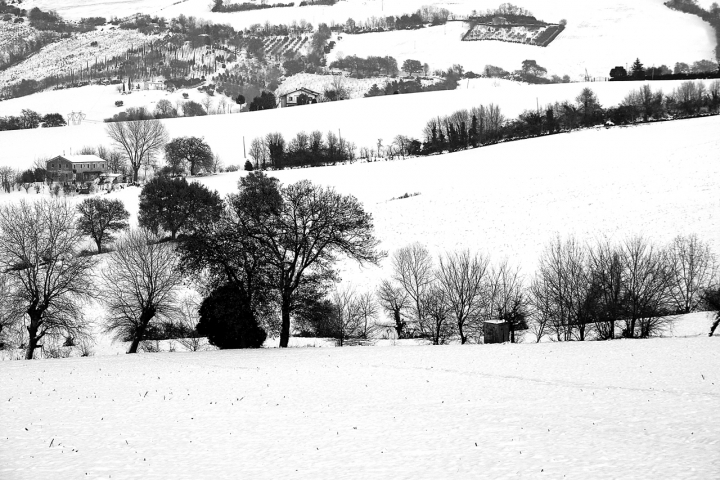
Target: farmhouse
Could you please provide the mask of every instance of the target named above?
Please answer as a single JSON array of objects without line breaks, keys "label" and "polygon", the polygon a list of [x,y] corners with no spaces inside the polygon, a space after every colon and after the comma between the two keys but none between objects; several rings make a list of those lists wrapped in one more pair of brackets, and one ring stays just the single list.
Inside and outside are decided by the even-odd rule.
[{"label": "farmhouse", "polygon": [[317,103],[320,93],[311,90],[304,87],[285,94],[280,96],[281,107],[287,107],[308,104]]},{"label": "farmhouse", "polygon": [[46,162],[46,167],[49,177],[56,182],[85,182],[92,181],[98,178],[107,171],[107,162],[96,155],[62,155],[52,158]]}]

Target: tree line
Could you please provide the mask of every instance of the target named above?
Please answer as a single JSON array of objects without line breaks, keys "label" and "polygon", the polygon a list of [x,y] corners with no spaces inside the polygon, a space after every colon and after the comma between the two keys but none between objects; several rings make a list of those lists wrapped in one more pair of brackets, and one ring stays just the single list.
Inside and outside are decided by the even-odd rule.
[{"label": "tree line", "polygon": [[[667,332],[676,315],[703,310],[716,310],[719,281],[717,259],[707,244],[694,235],[677,237],[665,246],[660,246],[641,236],[630,237],[620,242],[600,241],[594,244],[584,244],[573,237],[554,239],[546,245],[539,259],[535,274],[529,278],[522,275],[520,267],[504,260],[493,264],[488,255],[467,251],[447,252],[435,260],[424,245],[416,243],[397,250],[392,257],[392,277],[383,281],[377,292],[378,301],[393,322],[396,338],[425,338],[436,344],[458,341],[462,343],[483,341],[483,324],[491,319],[507,324],[512,342],[528,339],[538,342],[545,338],[554,341],[608,340],[615,338],[645,338]],[[710,331],[711,336],[718,325],[718,316]]]},{"label": "tree line", "polygon": [[[240,179],[237,192],[223,199],[205,186],[159,175],[143,188],[140,198],[139,226],[130,230],[127,211],[121,201],[90,197],[74,207],[64,200],[50,199],[6,205],[0,208],[0,287],[5,300],[0,308],[0,341],[8,348],[24,347],[27,360],[45,343],[88,344],[90,324],[82,308],[92,297],[105,306],[104,331],[129,344],[128,353],[134,353],[151,339],[182,337],[192,349],[198,349],[200,336],[219,348],[260,347],[268,335],[280,335],[280,347],[287,347],[291,335],[332,337],[341,345],[367,342],[386,335],[401,339],[422,339],[432,344],[483,343],[486,322],[507,324],[511,341],[576,341],[645,338],[666,333],[678,314],[719,309],[720,287],[717,258],[706,243],[695,235],[679,236],[663,246],[641,236],[585,244],[573,237],[551,239],[542,251],[533,276],[527,277],[507,259],[493,260],[489,254],[462,250],[434,256],[419,242],[396,250],[391,256],[391,274],[374,289],[362,291],[340,286],[335,263],[342,256],[363,264],[377,265],[386,254],[378,249],[371,217],[355,198],[305,181],[284,185],[259,171]],[[203,297],[199,302],[180,295],[182,285],[192,284]],[[81,248],[88,238],[105,257],[103,267],[98,269],[98,257]],[[720,325],[717,314],[709,335]],[[378,318],[384,311],[389,321]]]}]

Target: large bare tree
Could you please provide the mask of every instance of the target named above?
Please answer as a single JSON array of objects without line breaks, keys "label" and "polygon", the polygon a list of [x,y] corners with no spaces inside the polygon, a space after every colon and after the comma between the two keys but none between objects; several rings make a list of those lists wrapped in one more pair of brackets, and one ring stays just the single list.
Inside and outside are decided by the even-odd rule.
[{"label": "large bare tree", "polygon": [[175,311],[175,299],[177,290],[183,280],[178,268],[178,258],[174,244],[167,242],[159,243],[160,238],[144,228],[130,231],[116,241],[115,246],[116,250],[110,254],[106,268],[101,273],[102,280],[101,297],[108,308],[105,327],[106,332],[115,334],[117,339],[123,340],[130,339],[131,344],[127,353],[136,353],[140,342],[144,340],[149,326],[154,322]]},{"label": "large bare tree", "polygon": [[625,336],[632,338],[638,335],[644,338],[657,333],[672,322],[669,305],[672,274],[672,267],[669,262],[667,252],[650,243],[647,239],[641,236],[636,236],[627,240],[619,247],[623,266],[622,278],[624,298]]},{"label": "large bare tree", "polygon": [[43,199],[35,202],[23,201],[0,208],[0,269],[6,273],[10,292],[4,300],[12,310],[12,318],[26,320],[27,337],[26,359],[31,359],[42,338],[82,337],[86,332],[87,324],[83,316],[82,301],[88,299],[92,293],[92,268],[94,263],[92,257],[77,256],[84,235],[76,228],[74,207],[64,201]]},{"label": "large bare tree", "polygon": [[509,327],[511,344],[516,342],[516,332],[526,328],[526,324],[528,301],[523,282],[523,278],[519,267],[511,265],[509,261],[505,259],[491,269],[488,281],[488,300],[490,316],[504,321]]},{"label": "large bare tree", "polygon": [[168,132],[160,120],[140,120],[125,122],[114,122],[108,123],[106,130],[113,143],[123,152],[129,163],[133,174],[133,181],[138,182],[138,171],[144,163],[148,163],[161,151],[168,140]]},{"label": "large bare tree", "polygon": [[411,308],[416,325],[421,328],[424,322],[423,297],[433,284],[435,279],[433,260],[427,248],[421,244],[417,242],[395,251],[392,258],[393,278],[405,291],[410,298],[412,304]]},{"label": "large bare tree", "polygon": [[287,347],[290,334],[290,316],[297,307],[301,292],[309,286],[327,283],[335,278],[334,265],[339,256],[344,256],[361,264],[378,264],[385,253],[377,250],[379,242],[374,236],[372,217],[355,197],[337,193],[334,189],[315,185],[308,181],[302,181],[280,188],[276,179],[265,176],[262,172],[253,172],[240,180],[240,193],[229,199],[244,230],[250,239],[256,243],[269,269],[270,282],[280,298],[281,321],[280,346]]},{"label": "large bare tree", "polygon": [[405,289],[393,284],[387,280],[383,280],[377,292],[380,305],[385,312],[392,317],[393,321],[392,329],[394,328],[398,339],[403,339],[406,333],[405,330],[406,323],[403,317],[404,311],[410,307],[410,299]]},{"label": "large bare tree", "polygon": [[476,254],[472,255],[468,249],[460,252],[448,253],[440,259],[440,264],[437,273],[437,279],[440,287],[444,293],[444,297],[454,318],[458,333],[462,344],[466,343],[468,339],[467,327],[477,329],[482,320],[481,316],[483,308],[487,306],[486,285],[486,279],[488,271],[489,259],[484,256]]},{"label": "large bare tree", "polygon": [[711,287],[716,280],[717,264],[715,257],[708,244],[700,240],[698,236],[693,234],[689,236],[677,236],[669,246],[668,252],[671,269],[671,288],[670,293],[675,310],[680,313],[688,313],[696,311],[701,302],[702,292]]}]

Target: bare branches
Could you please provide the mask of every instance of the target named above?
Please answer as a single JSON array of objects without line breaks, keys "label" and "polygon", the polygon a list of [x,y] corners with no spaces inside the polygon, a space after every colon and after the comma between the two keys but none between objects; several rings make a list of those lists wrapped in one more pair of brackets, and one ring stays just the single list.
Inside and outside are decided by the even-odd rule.
[{"label": "bare branches", "polygon": [[76,254],[83,235],[75,228],[75,209],[65,202],[56,200],[40,200],[33,203],[22,201],[16,205],[8,205],[0,208],[0,271],[6,272],[10,287],[10,295],[5,299],[13,317],[20,320],[25,314],[30,319],[27,326],[28,336],[26,359],[31,359],[39,341],[46,336],[58,338],[67,336],[74,337],[82,336],[87,325],[84,319],[81,303],[91,295],[93,259],[89,257],[81,257]]},{"label": "bare branches", "polygon": [[182,278],[177,268],[177,255],[173,243],[158,243],[159,238],[146,230],[139,229],[130,231],[116,242],[116,250],[111,253],[107,266],[102,272],[102,286],[101,297],[108,308],[105,329],[108,333],[114,333],[119,340],[132,340],[128,353],[136,353],[139,343],[143,340],[150,322],[166,316],[175,310],[175,294]]},{"label": "bare branches", "polygon": [[669,260],[671,267],[671,286],[670,295],[676,311],[680,313],[689,313],[697,309],[701,301],[701,293],[716,281],[717,269],[717,262],[707,243],[702,242],[695,234],[686,237],[678,236],[672,242],[668,250]]},{"label": "bare branches", "polygon": [[448,253],[440,259],[440,264],[437,273],[437,279],[449,309],[453,315],[462,345],[468,341],[468,329],[481,330],[482,312],[487,306],[485,293],[489,262],[489,258],[476,254],[472,256],[468,249],[460,252]]},{"label": "bare branches", "polygon": [[127,122],[114,122],[108,123],[106,130],[113,143],[124,153],[133,171],[133,181],[138,182],[138,172],[143,163],[151,163],[152,159],[162,150],[168,139],[168,133],[161,121],[157,120],[142,120]]}]

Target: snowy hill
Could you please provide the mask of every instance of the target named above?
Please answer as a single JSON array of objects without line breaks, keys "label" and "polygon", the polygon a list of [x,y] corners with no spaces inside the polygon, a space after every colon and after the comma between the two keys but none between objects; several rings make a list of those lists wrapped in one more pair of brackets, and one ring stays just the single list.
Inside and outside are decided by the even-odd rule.
[{"label": "snowy hill", "polygon": [[[511,71],[519,69],[522,61],[529,58],[548,68],[551,74],[568,75],[575,80],[585,75],[585,68],[592,77],[606,77],[612,66],[630,64],[637,56],[647,65],[672,65],[680,60],[689,63],[697,60],[714,58],[715,38],[710,26],[697,17],[670,10],[659,0],[612,0],[601,2],[589,0],[528,0],[517,4],[529,10],[538,18],[550,22],[566,19],[569,27],[547,48],[497,42],[460,42],[460,36],[467,29],[462,22],[451,22],[444,26],[418,30],[343,36],[333,52],[348,55],[390,55],[396,57],[400,65],[405,58],[414,58],[427,63],[433,68],[446,68],[455,63],[461,63],[468,70],[480,71],[486,64],[496,65]],[[208,0],[164,0],[138,1],[105,0],[98,2],[82,3],[69,0],[29,0],[27,5],[54,9],[71,19],[92,16],[124,16],[139,12],[172,18],[181,14],[244,28],[257,23],[287,24],[303,19],[315,25],[324,22],[345,23],[349,17],[359,21],[374,17],[409,14],[428,3],[424,0],[346,0],[331,6],[314,6],[278,8],[231,13],[211,13]],[[501,3],[496,0],[462,0],[458,2],[432,2],[433,7],[445,8],[458,15],[495,8]]]},{"label": "snowy hill", "polygon": [[[280,131],[287,139],[302,130],[340,131],[341,135],[361,147],[375,146],[380,138],[388,145],[397,134],[419,137],[428,120],[433,116],[450,114],[456,110],[493,103],[499,106],[506,117],[513,118],[525,110],[564,100],[573,102],[584,87],[594,90],[602,106],[618,105],[629,91],[639,88],[642,82],[607,82],[542,85],[530,85],[494,79],[476,79],[463,82],[458,90],[386,96],[256,112],[163,120],[171,136],[202,136],[227,165],[244,163],[243,136],[247,148],[254,137]],[[122,95],[112,86],[94,86],[39,94],[0,102],[0,115],[19,114],[23,108],[35,108],[42,114],[54,112],[56,104],[62,114],[80,110],[88,113],[86,121],[78,126],[1,132],[0,166],[8,165],[17,168],[29,168],[36,158],[49,157],[88,145],[109,144],[102,119],[122,110],[114,106],[114,100],[123,100],[128,107],[146,105],[152,109],[159,99],[167,98],[174,102],[180,98],[180,93],[144,92]],[[652,82],[653,90],[661,89],[668,94],[682,82],[676,81]],[[192,99],[203,96],[198,91],[189,91]]]}]

